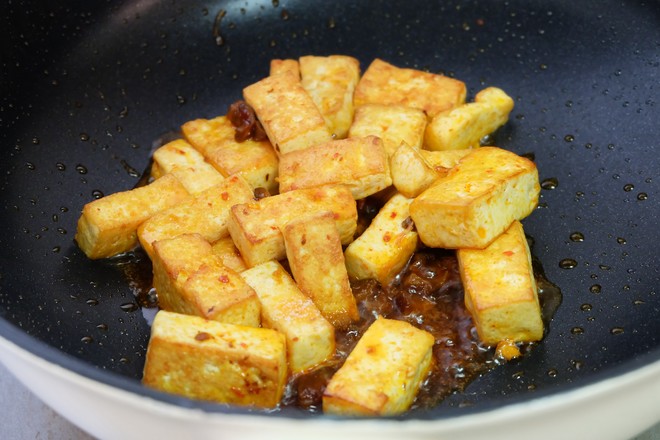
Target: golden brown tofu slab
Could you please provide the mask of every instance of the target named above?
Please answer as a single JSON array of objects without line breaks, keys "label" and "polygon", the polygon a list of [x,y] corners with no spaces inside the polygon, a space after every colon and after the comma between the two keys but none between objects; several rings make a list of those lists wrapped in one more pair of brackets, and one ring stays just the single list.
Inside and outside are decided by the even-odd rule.
[{"label": "golden brown tofu slab", "polygon": [[316,145],[331,140],[331,134],[320,112],[309,95],[302,86],[299,78],[289,71],[285,71],[280,74],[267,77],[245,88],[243,94],[245,101],[253,108],[269,139],[276,151],[282,154]]},{"label": "golden brown tofu slab", "polygon": [[163,311],[158,311],[152,325],[142,381],[147,386],[166,392],[193,398],[222,403],[263,408],[275,408],[279,403],[283,394],[287,376],[286,344],[284,336],[276,331],[269,329],[246,327],[206,320],[202,318]]},{"label": "golden brown tofu slab", "polygon": [[218,184],[169,209],[160,212],[142,223],[138,229],[138,236],[141,244],[149,256],[153,256],[152,242],[173,237],[181,234],[192,233],[197,233],[210,242],[229,236],[227,225],[231,206],[253,200],[253,191],[244,179],[238,175],[228,177]]},{"label": "golden brown tofu slab", "polygon": [[282,73],[286,71],[290,71],[296,78],[300,78],[300,69],[299,65],[298,60],[292,59],[272,59],[270,62],[270,75],[276,75]]},{"label": "golden brown tofu slab", "polygon": [[400,194],[395,194],[390,199],[381,209],[366,230],[346,248],[345,253],[346,265],[349,276],[355,279],[375,279],[385,286],[404,267],[416,249],[418,241],[418,234],[413,229],[413,224],[409,217],[409,206],[413,200]]},{"label": "golden brown tofu slab", "polygon": [[466,88],[463,82],[445,76],[408,68],[399,68],[380,59],[375,59],[364,73],[357,86],[354,96],[355,108],[367,104],[401,105],[423,110],[430,118],[441,112],[451,109],[465,102]]},{"label": "golden brown tofu slab", "polygon": [[235,141],[235,128],[224,115],[213,119],[198,119],[185,123],[182,127],[182,131],[187,141],[204,156],[209,163],[225,177],[239,173],[253,188],[265,187],[271,194],[276,194],[278,190],[277,184],[278,158],[269,141],[255,141],[251,139],[241,142]]},{"label": "golden brown tofu slab", "polygon": [[155,214],[187,199],[190,195],[176,177],[168,174],[154,181],[148,185],[125,191],[112,194],[88,203],[83,208],[81,216],[78,221],[75,239],[82,251],[91,259],[107,258],[133,249],[138,243],[137,229],[145,221]]},{"label": "golden brown tofu slab", "polygon": [[494,345],[502,341],[537,341],[542,338],[544,330],[532,265],[531,256],[522,224],[515,220],[507,230],[484,249],[458,249],[457,254],[461,276],[465,291],[465,305],[472,315],[480,340],[486,344]]},{"label": "golden brown tofu slab", "polygon": [[357,211],[356,204],[349,189],[341,185],[329,185],[309,189],[295,190],[262,199],[257,202],[235,205],[231,209],[228,227],[231,236],[247,265],[251,267],[270,260],[283,260],[286,256],[284,240],[280,229],[293,219],[316,212],[327,211],[333,212],[342,243],[347,244],[351,242],[357,226]]},{"label": "golden brown tofu slab", "polygon": [[173,173],[179,180],[190,194],[196,194],[217,184],[223,181],[224,177],[209,163],[205,159],[203,155],[184,140],[180,139],[168,143],[159,148],[153,153],[152,176],[154,179],[160,177],[164,174]]},{"label": "golden brown tofu slab", "polygon": [[406,322],[388,319],[378,318],[366,331],[343,365],[332,377],[323,394],[323,411],[327,414],[354,416],[389,416],[399,414],[408,410],[431,367],[434,338],[430,333],[419,329]]},{"label": "golden brown tofu slab", "polygon": [[421,149],[417,152],[424,158],[428,164],[432,166],[439,175],[446,175],[449,170],[458,164],[461,159],[471,153],[473,149],[447,150],[432,151]]},{"label": "golden brown tofu slab", "polygon": [[334,327],[343,329],[347,327],[350,323],[359,319],[359,314],[349,281],[344,258],[340,236],[336,226],[333,213],[329,212],[323,212],[318,214],[301,217],[291,221],[282,229],[288,262],[295,281],[301,291],[311,298],[322,314]]},{"label": "golden brown tofu slab", "polygon": [[483,137],[492,133],[507,122],[515,102],[501,89],[494,87],[489,87],[479,92],[475,98],[475,102],[466,104],[436,115],[426,129],[424,144],[428,150],[453,150],[479,147],[480,141]]},{"label": "golden brown tofu slab", "polygon": [[353,100],[354,91],[360,76],[360,68],[359,61],[353,57],[341,55],[332,55],[328,56],[304,56],[299,58],[299,64],[302,86],[309,94],[320,111],[333,137],[342,138],[346,137],[354,115]]},{"label": "golden brown tofu slab", "polygon": [[334,328],[321,314],[319,310],[309,298],[303,294],[285,269],[277,261],[269,261],[244,271],[240,274],[245,280],[256,292],[262,305],[262,321],[264,326],[275,329],[286,336],[289,365],[290,370],[294,374],[312,369],[319,365],[332,356],[335,350]]},{"label": "golden brown tofu slab", "polygon": [[401,144],[405,143],[413,148],[418,149],[422,147],[427,120],[426,114],[422,110],[401,105],[365,104],[355,109],[355,116],[349,131],[349,137],[364,137],[372,135],[381,138],[387,153],[390,158]]},{"label": "golden brown tofu slab", "polygon": [[221,260],[212,252],[211,245],[198,234],[185,234],[154,242],[153,270],[154,278],[153,284],[158,296],[160,309],[197,316],[208,319],[249,326],[260,326],[261,306],[256,294],[235,271],[223,265]]},{"label": "golden brown tofu slab", "polygon": [[514,220],[524,218],[534,210],[537,204],[540,190],[537,168],[533,162],[514,153],[495,147],[482,147],[474,150],[464,158],[443,177],[439,178],[432,186],[417,197],[410,206],[410,213],[422,242],[430,247],[449,248],[484,248],[509,227]]},{"label": "golden brown tofu slab", "polygon": [[288,153],[280,157],[279,174],[280,192],[284,193],[292,190],[310,188],[325,185],[344,185],[349,188],[356,200],[364,198],[390,186],[392,182],[390,172],[388,158],[380,138],[370,136],[365,138],[352,138],[332,141],[309,148]]}]

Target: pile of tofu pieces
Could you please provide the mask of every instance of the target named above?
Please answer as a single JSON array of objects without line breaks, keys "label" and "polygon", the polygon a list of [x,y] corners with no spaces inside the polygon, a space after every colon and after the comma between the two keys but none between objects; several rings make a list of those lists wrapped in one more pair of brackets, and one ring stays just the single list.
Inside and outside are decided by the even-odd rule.
[{"label": "pile of tofu pieces", "polygon": [[[154,320],[142,380],[147,386],[192,398],[259,408],[277,408],[289,379],[324,365],[335,355],[335,329],[345,329],[360,319],[350,280],[372,279],[389,284],[421,246],[457,250],[466,303],[483,344],[540,340],[544,332],[528,246],[520,221],[535,209],[540,193],[536,164],[503,148],[479,146],[479,140],[507,122],[514,101],[499,88],[487,87],[466,104],[466,84],[456,79],[424,71],[398,67],[376,58],[361,75],[359,60],[348,56],[335,55],[271,61],[269,76],[243,89],[243,99],[254,110],[269,139],[235,141],[235,128],[226,116],[188,121],[181,127],[182,138],[156,149],[149,184],[94,200],[82,208],[75,241],[90,259],[108,258],[142,246],[153,262],[153,283],[161,307]],[[432,366],[433,335],[406,322],[377,317],[324,390],[322,411],[329,414],[371,416],[399,414],[409,409]],[[376,194],[389,196],[370,226],[357,234],[358,201]],[[255,197],[256,188],[268,190],[266,197]]]}]

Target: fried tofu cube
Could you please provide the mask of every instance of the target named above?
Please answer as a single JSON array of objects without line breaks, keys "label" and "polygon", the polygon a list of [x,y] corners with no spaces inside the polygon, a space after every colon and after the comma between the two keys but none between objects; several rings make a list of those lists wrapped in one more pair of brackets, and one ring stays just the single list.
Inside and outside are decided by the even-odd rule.
[{"label": "fried tofu cube", "polygon": [[348,187],[357,201],[390,186],[392,182],[389,167],[389,161],[380,138],[371,136],[364,138],[352,138],[332,141],[302,150],[290,152],[280,157],[279,174],[280,192],[284,193],[293,190],[333,184],[342,184]]},{"label": "fried tofu cube", "polygon": [[333,212],[322,212],[314,215],[306,216],[291,221],[282,229],[288,262],[295,281],[301,291],[311,298],[322,314],[336,328],[345,329],[350,323],[359,319],[359,315],[355,299],[352,292],[345,263],[341,241],[335,222]]},{"label": "fried tofu cube", "polygon": [[465,148],[467,149],[453,150],[441,150],[435,151],[420,149],[419,153],[425,160],[436,172],[440,176],[446,175],[449,170],[459,163],[461,159],[471,153],[473,149]]},{"label": "fried tofu cube", "polygon": [[351,416],[390,416],[400,414],[409,409],[416,396],[432,365],[432,348],[434,344],[434,337],[428,332],[417,328],[406,322],[380,318],[371,324],[348,357],[343,365],[332,377],[323,394],[323,411],[327,414]]},{"label": "fried tofu cube", "polygon": [[75,239],[82,251],[91,259],[107,258],[133,249],[138,243],[137,228],[145,221],[158,212],[180,203],[191,196],[175,176],[168,174],[147,185],[129,190],[112,194],[88,203],[83,207],[81,215],[78,221]]},{"label": "fried tofu cube", "polygon": [[465,102],[466,88],[464,82],[441,75],[408,68],[399,68],[380,59],[375,59],[364,73],[357,86],[354,95],[354,103],[356,108],[365,104],[371,104],[402,105],[423,110],[430,119],[441,112],[457,107]]},{"label": "fried tofu cube", "polygon": [[248,268],[246,264],[235,245],[231,237],[227,236],[212,243],[212,250],[213,254],[220,258],[220,259],[225,266],[230,268],[237,272],[242,272]]},{"label": "fried tofu cube", "polygon": [[152,326],[142,380],[144,385],[166,392],[191,398],[229,404],[262,408],[275,408],[283,397],[287,376],[286,342],[283,335],[271,329],[248,327],[205,320],[199,317],[173,313],[161,310],[157,313]]},{"label": "fried tofu cube", "polygon": [[428,150],[449,150],[479,147],[481,138],[493,132],[508,121],[509,115],[514,105],[514,101],[501,88],[489,87],[478,93],[475,98],[475,102],[465,104],[435,116],[426,129],[424,145]]},{"label": "fried tofu cube", "polygon": [[270,74],[271,76],[279,74],[288,71],[292,72],[295,77],[300,79],[300,69],[298,60],[292,59],[272,59],[270,62]]},{"label": "fried tofu cube", "polygon": [[390,158],[390,166],[393,185],[396,187],[397,191],[406,197],[414,198],[429,187],[439,176],[438,172],[424,158],[419,150],[403,143]]},{"label": "fried tofu cube", "polygon": [[294,374],[310,370],[322,363],[334,354],[335,348],[334,327],[323,317],[318,309],[311,300],[301,292],[286,270],[277,261],[270,261],[244,271],[240,274],[257,293],[262,305],[262,321],[264,326],[275,329],[285,335],[287,343],[287,348],[290,371]]},{"label": "fried tofu cube", "polygon": [[457,255],[461,277],[465,290],[465,305],[472,315],[480,340],[486,344],[494,345],[502,341],[537,341],[541,339],[544,331],[536,284],[532,266],[531,255],[522,225],[519,221],[515,221],[507,230],[484,249],[458,249]]},{"label": "fried tofu cube", "polygon": [[540,191],[537,168],[533,162],[514,153],[495,147],[481,147],[466,156],[443,177],[439,178],[432,186],[417,197],[410,206],[410,213],[422,242],[429,247],[450,248],[484,248],[509,227],[514,220],[520,220],[530,214],[536,208]]},{"label": "fried tofu cube", "polygon": [[354,115],[353,100],[354,91],[360,76],[360,65],[358,60],[352,57],[341,55],[331,55],[326,57],[320,56],[304,56],[299,58],[299,64],[302,86],[309,94],[323,116],[330,131],[335,137],[340,139],[346,137]]},{"label": "fried tofu cube", "polygon": [[258,201],[244,204],[234,205],[231,209],[228,227],[232,239],[249,267],[271,260],[283,260],[286,256],[284,240],[280,229],[293,219],[316,212],[327,211],[333,212],[337,228],[340,234],[342,244],[346,245],[352,241],[357,225],[357,211],[356,204],[349,189],[341,185],[329,185],[309,189],[295,190],[262,199]]},{"label": "fried tofu cube", "polygon": [[427,120],[426,114],[422,110],[401,105],[365,104],[355,109],[355,116],[349,131],[349,137],[364,137],[372,135],[381,138],[389,157],[391,157],[401,144],[405,143],[410,146],[417,149],[422,147]]},{"label": "fried tofu cube", "polygon": [[345,256],[347,269],[349,276],[355,279],[374,279],[385,285],[391,281],[394,277],[405,265],[417,247],[418,235],[413,229],[413,224],[409,216],[409,207],[413,199],[408,198],[400,194],[395,194],[381,209],[364,232],[345,249]]},{"label": "fried tofu cube", "polygon": [[154,276],[153,284],[158,296],[160,308],[169,311],[199,316],[206,319],[242,325],[259,327],[261,320],[261,305],[256,294],[235,271],[223,265],[221,260],[213,254],[210,244],[198,234],[185,234],[154,242],[153,272]]},{"label": "fried tofu cube", "polygon": [[302,86],[299,78],[289,71],[285,71],[280,74],[267,77],[243,89],[244,99],[254,110],[275,150],[280,154],[285,154],[289,152],[310,147],[331,140],[331,134],[320,112],[309,95]]},{"label": "fried tofu cube", "polygon": [[221,238],[229,236],[227,225],[230,207],[236,204],[252,201],[254,197],[252,189],[240,175],[236,175],[228,177],[218,184],[177,205],[156,214],[141,224],[138,230],[138,236],[142,246],[149,256],[153,256],[152,242],[187,233],[198,233],[209,242],[213,242]]},{"label": "fried tofu cube", "polygon": [[225,115],[212,119],[199,119],[187,122],[182,127],[182,131],[188,142],[204,156],[209,163],[225,177],[239,173],[253,188],[265,188],[272,194],[277,193],[278,189],[277,181],[278,163],[277,155],[268,141],[255,141],[251,139],[241,142],[235,141],[235,128]]},{"label": "fried tofu cube", "polygon": [[179,139],[168,143],[160,147],[154,152],[152,157],[153,161],[151,174],[153,178],[158,178],[167,173],[174,173],[179,180],[190,194],[196,194],[223,181],[224,177],[209,163],[205,159],[203,155],[184,140]]}]

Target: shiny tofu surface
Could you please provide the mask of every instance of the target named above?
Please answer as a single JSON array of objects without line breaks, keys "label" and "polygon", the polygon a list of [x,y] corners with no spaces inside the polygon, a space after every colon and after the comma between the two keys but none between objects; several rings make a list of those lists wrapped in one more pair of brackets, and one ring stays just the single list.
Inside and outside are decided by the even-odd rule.
[{"label": "shiny tofu surface", "polygon": [[298,60],[294,59],[272,59],[270,62],[270,69],[269,73],[271,76],[276,75],[282,73],[286,71],[290,71],[295,78],[300,78],[300,68]]},{"label": "shiny tofu surface", "polygon": [[184,201],[191,196],[175,176],[168,174],[147,185],[133,189],[108,195],[88,203],[83,207],[81,215],[78,221],[75,239],[82,251],[91,259],[98,259],[105,258],[129,251],[138,245],[137,229],[145,221],[160,211],[168,208]]},{"label": "shiny tofu surface", "polygon": [[398,105],[372,104],[363,104],[355,109],[355,116],[349,130],[349,137],[357,137],[376,136],[382,139],[388,156],[392,156],[399,146],[403,143],[417,149],[422,147],[427,120],[426,114],[420,109]]},{"label": "shiny tofu surface", "polygon": [[237,272],[241,272],[248,268],[239,251],[230,236],[227,236],[212,243],[212,251],[222,262],[225,266],[230,268]]},{"label": "shiny tofu surface", "polygon": [[531,213],[537,205],[540,189],[537,169],[533,162],[514,153],[495,147],[481,147],[466,156],[443,177],[439,178],[433,185],[417,197],[410,206],[410,213],[422,242],[430,247],[449,248],[484,248],[509,227],[513,221],[522,219]]},{"label": "shiny tofu surface", "polygon": [[417,247],[418,241],[418,234],[413,229],[413,224],[409,217],[409,209],[412,199],[397,193],[391,197],[378,213],[366,230],[346,248],[345,253],[346,266],[349,276],[355,279],[375,279],[384,285],[390,282],[393,278],[405,265]]},{"label": "shiny tofu surface", "polygon": [[156,178],[168,173],[174,173],[189,193],[194,194],[198,193],[221,182],[224,178],[222,174],[206,161],[203,155],[183,139],[177,139],[158,148],[152,155],[152,160],[151,177]]},{"label": "shiny tofu surface", "polygon": [[283,154],[326,142],[332,139],[331,133],[321,113],[308,93],[303,87],[299,78],[289,71],[285,71],[280,74],[269,76],[243,89],[243,95],[245,100],[255,111],[258,118],[265,130],[272,145],[279,154]]},{"label": "shiny tofu surface", "polygon": [[221,238],[229,236],[227,225],[231,206],[253,200],[253,191],[244,179],[238,175],[234,175],[179,204],[158,213],[140,225],[138,229],[138,235],[141,245],[150,257],[153,253],[152,242],[187,233],[197,233],[203,236],[208,242],[214,242]]},{"label": "shiny tofu surface", "polygon": [[275,408],[279,403],[284,392],[287,375],[286,344],[284,336],[274,330],[241,326],[205,320],[199,317],[159,311],[152,324],[150,341],[148,346],[142,381],[145,385],[165,392],[208,401],[261,408]]},{"label": "shiny tofu surface", "polygon": [[366,331],[343,365],[332,377],[323,394],[323,411],[328,414],[351,416],[383,416],[400,414],[409,408],[431,367],[434,338],[430,333],[419,329],[406,322],[382,318],[378,318]]},{"label": "shiny tofu surface", "polygon": [[282,229],[289,266],[296,282],[301,291],[311,298],[326,319],[337,328],[346,328],[350,323],[359,319],[359,315],[355,299],[352,292],[345,263],[340,236],[335,223],[334,216],[330,211],[302,217],[291,221]]},{"label": "shiny tofu surface", "polygon": [[531,256],[522,224],[515,220],[506,231],[484,249],[458,249],[457,254],[461,277],[465,292],[465,305],[473,317],[480,339],[487,344],[496,344],[501,341],[539,341],[543,336],[544,330],[532,265]]},{"label": "shiny tofu surface", "polygon": [[340,138],[345,138],[354,116],[353,97],[354,91],[360,76],[360,65],[358,60],[352,57],[343,55],[315,56],[300,56],[299,65],[302,86],[309,94],[321,113],[333,137]]},{"label": "shiny tofu surface", "polygon": [[302,150],[292,152],[280,157],[279,174],[280,192],[284,193],[292,190],[308,188],[324,185],[343,185],[349,188],[356,200],[364,198],[390,186],[392,182],[390,172],[388,158],[380,138],[370,136],[365,138],[352,138],[332,141]]},{"label": "shiny tofu surface", "polygon": [[244,271],[240,274],[245,280],[256,292],[262,305],[262,322],[265,327],[276,329],[286,336],[289,366],[292,373],[298,373],[312,369],[322,363],[333,355],[335,350],[334,328],[321,314],[310,298],[303,294],[286,270],[277,261],[269,261]]},{"label": "shiny tofu surface", "polygon": [[318,187],[291,191],[250,203],[234,205],[231,210],[228,228],[231,236],[247,265],[251,267],[272,260],[283,260],[286,256],[285,245],[281,230],[289,221],[315,212],[332,211],[343,244],[349,244],[357,227],[357,208],[351,192],[347,187],[340,185],[329,185]]},{"label": "shiny tofu surface", "polygon": [[513,99],[500,89],[495,87],[491,87],[481,91],[476,95],[475,102],[465,104],[446,112],[441,113],[435,116],[426,129],[424,143],[426,149],[433,150],[452,150],[479,147],[480,139],[492,133],[507,122],[514,105]]},{"label": "shiny tofu surface", "polygon": [[240,175],[249,183],[252,188],[265,188],[272,194],[276,194],[278,190],[277,181],[278,161],[277,156],[271,144],[266,140],[257,142],[250,138],[242,142],[235,141],[235,128],[225,115],[211,119],[195,119],[183,124],[181,128],[183,135],[190,144],[203,155],[208,162],[225,177],[236,174]]},{"label": "shiny tofu surface", "polygon": [[154,242],[153,271],[153,284],[158,296],[160,308],[169,311],[199,316],[207,319],[249,326],[259,326],[261,322],[260,318],[261,306],[256,294],[235,271],[225,266],[219,258],[213,253],[211,245],[198,234],[185,234]]},{"label": "shiny tofu surface", "polygon": [[356,108],[365,104],[388,104],[401,105],[422,110],[431,118],[441,112],[457,107],[465,102],[466,90],[465,84],[461,81],[441,75],[408,68],[400,68],[378,58],[373,60],[361,78],[354,94],[354,101]]}]

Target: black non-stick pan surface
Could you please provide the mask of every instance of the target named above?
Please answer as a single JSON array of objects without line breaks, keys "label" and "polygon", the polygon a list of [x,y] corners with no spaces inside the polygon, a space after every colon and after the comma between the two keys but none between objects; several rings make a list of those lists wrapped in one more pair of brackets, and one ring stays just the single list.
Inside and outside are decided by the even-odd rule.
[{"label": "black non-stick pan surface", "polygon": [[[486,86],[499,86],[516,99],[510,122],[496,134],[497,145],[535,158],[544,185],[539,208],[523,222],[548,278],[560,287],[564,297],[544,340],[524,359],[498,367],[473,382],[464,393],[451,396],[434,411],[412,414],[423,419],[448,417],[569,390],[633,370],[660,359],[659,216],[660,5],[654,1],[416,1],[394,2],[256,1],[169,1],[67,2],[8,1],[2,8],[0,123],[0,330],[4,337],[53,362],[100,381],[167,401],[224,412],[227,408],[194,402],[144,389],[139,383],[150,328],[118,262],[89,261],[72,241],[81,207],[96,197],[132,188],[148,164],[150,150],[188,120],[223,115],[245,86],[267,75],[270,58],[290,58],[308,54],[347,54],[361,59],[363,70],[377,56],[399,66],[439,72],[467,82],[469,99]],[[298,416],[294,409],[273,414]]]}]

